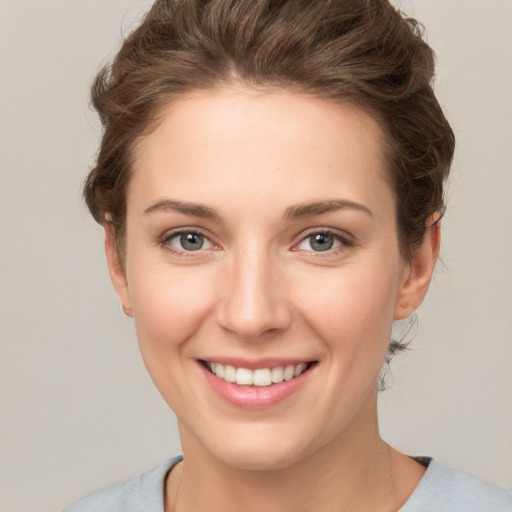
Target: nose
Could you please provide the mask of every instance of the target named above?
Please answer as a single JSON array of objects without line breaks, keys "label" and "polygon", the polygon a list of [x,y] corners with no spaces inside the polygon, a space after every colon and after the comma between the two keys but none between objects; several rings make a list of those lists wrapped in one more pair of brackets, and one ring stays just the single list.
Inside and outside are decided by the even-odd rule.
[{"label": "nose", "polygon": [[252,251],[245,251],[231,259],[223,287],[221,298],[218,304],[218,320],[222,328],[243,339],[250,340],[262,339],[286,329],[291,321],[291,312],[286,293],[285,277],[279,267],[265,251],[256,252]]}]

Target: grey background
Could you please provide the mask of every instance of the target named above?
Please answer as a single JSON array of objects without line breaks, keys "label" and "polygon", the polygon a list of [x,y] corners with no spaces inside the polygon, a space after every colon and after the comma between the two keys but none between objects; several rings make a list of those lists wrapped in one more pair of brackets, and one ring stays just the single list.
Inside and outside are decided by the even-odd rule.
[{"label": "grey background", "polygon": [[[0,0],[0,511],[51,512],[92,489],[132,476],[179,452],[174,417],[153,387],[140,360],[131,321],[124,316],[109,283],[103,253],[101,232],[80,203],[79,189],[99,142],[99,123],[88,107],[88,87],[100,62],[118,48],[122,31],[127,32],[149,3],[141,0],[54,0],[38,1]],[[393,362],[390,389],[380,396],[381,428],[384,438],[409,454],[428,454],[486,480],[512,488],[512,338],[510,330],[512,311],[512,209],[511,205],[512,87],[512,0],[411,0],[396,3],[426,24],[429,41],[439,53],[437,92],[459,139],[449,193],[449,206],[444,224],[443,265],[438,266],[428,299],[419,311],[419,325],[412,350]]]}]

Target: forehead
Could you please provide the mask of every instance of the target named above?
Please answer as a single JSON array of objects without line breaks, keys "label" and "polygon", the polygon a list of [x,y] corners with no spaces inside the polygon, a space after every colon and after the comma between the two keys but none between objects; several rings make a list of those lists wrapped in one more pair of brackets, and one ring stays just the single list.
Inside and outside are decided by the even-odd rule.
[{"label": "forehead", "polygon": [[388,187],[385,178],[385,165],[381,146],[382,134],[379,126],[374,119],[356,107],[336,104],[307,95],[278,90],[260,91],[241,86],[193,92],[174,101],[161,110],[155,129],[139,141],[134,156],[134,175],[128,191],[128,204],[138,202],[143,209],[144,203],[166,193],[190,201],[235,205],[238,197],[240,203],[247,202],[247,196],[268,203],[285,200],[292,204],[311,199],[324,199],[335,192],[356,201],[371,200],[369,192]]}]

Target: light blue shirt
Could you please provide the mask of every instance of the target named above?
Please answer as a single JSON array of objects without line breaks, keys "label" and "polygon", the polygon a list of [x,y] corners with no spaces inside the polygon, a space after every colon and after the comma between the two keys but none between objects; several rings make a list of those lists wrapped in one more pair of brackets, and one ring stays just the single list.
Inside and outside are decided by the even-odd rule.
[{"label": "light blue shirt", "polygon": [[[429,463],[427,471],[414,492],[403,507],[397,512],[512,512],[512,491],[483,482],[458,470],[446,467],[433,460]],[[66,508],[63,512],[164,512],[164,486],[166,476],[173,466],[183,459],[176,457],[164,462],[152,470],[139,476],[92,493],[88,495]]]}]

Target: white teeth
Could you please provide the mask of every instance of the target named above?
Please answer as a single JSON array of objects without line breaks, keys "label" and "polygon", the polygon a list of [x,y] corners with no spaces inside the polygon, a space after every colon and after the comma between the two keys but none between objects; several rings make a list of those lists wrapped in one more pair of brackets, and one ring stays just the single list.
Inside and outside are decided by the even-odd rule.
[{"label": "white teeth", "polygon": [[304,363],[300,363],[302,364],[297,365],[294,370],[294,377],[298,377],[306,368],[307,365]]},{"label": "white teeth", "polygon": [[253,373],[250,369],[242,368],[237,368],[236,371],[236,383],[239,385],[252,385],[253,383]]},{"label": "white teeth", "polygon": [[266,368],[264,369],[258,369],[254,371],[254,373],[253,382],[255,386],[270,386],[272,383],[271,377],[271,373],[270,369]]},{"label": "white teeth", "polygon": [[284,380],[286,381],[290,380],[294,377],[295,367],[291,365],[288,365],[284,370]]},{"label": "white teeth", "polygon": [[303,363],[296,365],[290,365],[283,367],[264,368],[253,370],[245,368],[236,368],[230,365],[225,365],[218,363],[207,362],[207,367],[219,378],[231,383],[235,383],[242,386],[253,386],[264,387],[290,380],[302,374],[308,367],[307,363]]},{"label": "white teeth", "polygon": [[224,374],[224,378],[227,382],[234,383],[236,380],[236,371],[235,367],[226,364]]},{"label": "white teeth", "polygon": [[272,369],[271,373],[271,377],[272,383],[279,383],[283,382],[284,378],[284,371],[282,367],[276,367]]},{"label": "white teeth", "polygon": [[216,368],[214,373],[220,378],[223,379],[225,378],[225,367],[221,364],[216,364]]}]

